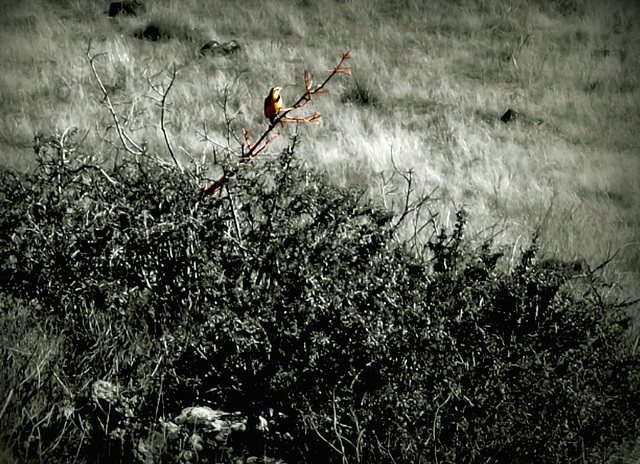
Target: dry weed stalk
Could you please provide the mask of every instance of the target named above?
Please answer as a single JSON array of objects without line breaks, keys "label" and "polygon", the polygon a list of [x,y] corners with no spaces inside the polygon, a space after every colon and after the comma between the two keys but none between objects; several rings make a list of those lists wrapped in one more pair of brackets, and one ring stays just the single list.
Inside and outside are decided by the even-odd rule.
[{"label": "dry weed stalk", "polygon": [[317,120],[322,115],[318,112],[314,112],[312,115],[304,117],[297,117],[289,116],[289,113],[296,109],[304,107],[311,99],[312,95],[329,92],[324,88],[331,78],[339,73],[350,74],[349,70],[351,66],[345,66],[345,60],[350,59],[350,50],[342,53],[342,57],[338,65],[327,71],[330,75],[318,86],[313,88],[313,74],[309,77],[308,72],[304,70],[305,93],[290,107],[281,110],[278,116],[256,142],[252,144],[250,141],[248,132],[243,129],[243,134],[248,150],[242,157],[235,167],[227,172],[218,180],[204,190],[204,195],[209,196],[221,190],[224,185],[228,183],[231,178],[235,176],[241,166],[248,163],[256,156],[264,150],[268,144],[278,136],[281,132],[277,131],[275,135],[268,137],[271,132],[279,122],[283,127],[285,122],[294,123],[305,123],[318,124]]},{"label": "dry weed stalk", "polygon": [[[332,439],[325,437],[320,431],[317,425],[313,419],[309,417],[310,425],[320,439],[328,445],[334,451],[341,456],[342,464],[349,464],[347,449],[348,444],[355,452],[356,463],[361,463],[363,452],[363,437],[366,431],[361,425],[355,411],[351,407],[350,412],[350,419],[354,422],[352,426],[341,423],[337,412],[339,407],[335,389],[333,389],[331,397],[332,415],[327,417],[331,422],[331,431],[333,435]],[[344,435],[343,430],[346,429],[354,429],[356,433],[355,442]]]}]

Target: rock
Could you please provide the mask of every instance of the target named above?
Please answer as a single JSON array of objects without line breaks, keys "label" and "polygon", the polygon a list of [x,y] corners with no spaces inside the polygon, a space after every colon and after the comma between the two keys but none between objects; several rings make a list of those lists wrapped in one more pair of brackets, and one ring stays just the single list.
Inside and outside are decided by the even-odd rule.
[{"label": "rock", "polygon": [[230,436],[234,433],[246,430],[247,417],[238,412],[231,413],[220,410],[215,410],[207,406],[191,406],[183,409],[181,413],[172,420],[160,419],[160,429],[141,438],[138,442],[134,451],[138,459],[145,464],[151,464],[159,462],[168,449],[178,457],[180,462],[189,462],[197,460],[198,455],[205,455],[217,449],[224,449]]},{"label": "rock", "polygon": [[165,18],[157,18],[148,22],[144,28],[136,30],[133,34],[134,38],[143,39],[154,41],[167,40],[177,40],[191,42],[198,42],[201,40],[199,31],[196,29],[170,20]]},{"label": "rock", "polygon": [[92,385],[92,398],[99,408],[113,413],[116,411],[120,413],[124,417],[133,417],[133,410],[130,399],[129,399],[122,395],[120,386],[104,380],[97,380]]},{"label": "rock", "polygon": [[232,40],[228,42],[221,44],[214,40],[210,40],[201,47],[200,52],[201,55],[221,56],[228,55],[235,53],[241,49],[240,44],[236,40]]},{"label": "rock", "polygon": [[183,409],[180,415],[175,417],[174,421],[177,426],[181,428],[183,427],[191,433],[195,433],[195,427],[199,426],[201,431],[206,439],[225,444],[232,432],[245,431],[246,429],[247,418],[239,413],[229,413],[218,410],[214,410],[206,406],[195,406]]},{"label": "rock", "polygon": [[183,409],[180,415],[174,419],[175,424],[181,426],[186,424],[191,425],[199,425],[203,427],[203,431],[207,433],[214,433],[218,434],[216,438],[220,441],[225,441],[229,434],[233,431],[245,431],[247,419],[238,413],[229,413],[218,410],[214,410],[206,406],[196,406]]},{"label": "rock", "polygon": [[223,411],[218,410],[214,410],[206,406],[196,406],[183,409],[180,415],[175,418],[175,423],[179,425],[186,423],[191,424],[209,424],[220,420],[225,414]]},{"label": "rock", "polygon": [[507,123],[515,120],[517,115],[517,113],[511,109],[507,109],[505,113],[501,116],[500,120],[505,123]]},{"label": "rock", "polygon": [[171,35],[156,24],[150,24],[143,29],[144,30],[139,31],[134,34],[135,37],[141,39],[145,39],[153,41],[157,41],[162,38],[163,39],[170,39]]},{"label": "rock", "polygon": [[103,401],[111,405],[115,403],[119,400],[118,390],[117,386],[107,381],[102,380],[98,380],[93,383],[92,388],[92,395],[93,399],[97,402]]},{"label": "rock", "polygon": [[229,54],[234,53],[240,50],[241,46],[239,44],[236,40],[232,40],[222,45],[222,49],[225,54]]},{"label": "rock", "polygon": [[200,52],[202,55],[206,55],[219,47],[219,43],[215,40],[211,40],[207,42],[201,47]]}]

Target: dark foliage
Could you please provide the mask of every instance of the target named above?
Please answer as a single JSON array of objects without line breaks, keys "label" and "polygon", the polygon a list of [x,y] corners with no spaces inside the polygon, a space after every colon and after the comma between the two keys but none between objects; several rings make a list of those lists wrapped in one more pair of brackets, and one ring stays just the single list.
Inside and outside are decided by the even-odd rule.
[{"label": "dark foliage", "polygon": [[[599,462],[617,441],[638,435],[640,359],[625,346],[626,315],[619,307],[603,299],[595,282],[585,282],[585,293],[578,297],[565,284],[576,273],[573,266],[539,266],[533,246],[510,273],[499,270],[500,255],[488,244],[474,249],[464,237],[465,213],[460,211],[455,229],[434,235],[428,245],[429,261],[420,260],[394,239],[393,215],[362,200],[361,191],[337,188],[298,164],[291,147],[275,161],[245,167],[230,186],[234,209],[224,195],[205,198],[192,178],[143,159],[108,173],[81,160],[82,147],[64,148],[55,137],[37,142],[39,168],[29,176],[3,171],[0,197],[3,333],[10,334],[0,348],[5,373],[0,378],[0,392],[13,392],[0,419],[2,443],[27,462],[45,457],[51,462],[126,462],[152,460],[139,445],[187,406],[204,405],[240,413],[249,419],[245,433],[208,453],[184,454],[188,442],[161,443],[152,458],[157,462],[227,462],[265,454],[289,462],[514,462]],[[38,368],[38,377],[27,375],[31,357],[17,339],[36,333],[48,343],[51,355]],[[100,378],[121,386],[118,402],[105,404],[93,396],[90,385]]]},{"label": "dark foliage", "polygon": [[144,11],[144,4],[140,3],[136,1],[121,1],[119,2],[112,2],[109,7],[109,11],[108,13],[110,17],[114,17],[120,15],[130,15],[135,16],[139,13]]},{"label": "dark foliage", "polygon": [[364,83],[353,77],[352,78],[348,86],[344,91],[340,100],[344,103],[351,103],[361,105],[370,105],[375,107],[380,103],[380,99],[376,93],[372,89],[371,83]]},{"label": "dark foliage", "polygon": [[170,19],[161,17],[150,20],[144,27],[134,31],[133,35],[135,38],[153,41],[163,41],[176,40],[188,42],[199,42],[203,41],[202,34],[197,30],[186,25],[177,23]]}]

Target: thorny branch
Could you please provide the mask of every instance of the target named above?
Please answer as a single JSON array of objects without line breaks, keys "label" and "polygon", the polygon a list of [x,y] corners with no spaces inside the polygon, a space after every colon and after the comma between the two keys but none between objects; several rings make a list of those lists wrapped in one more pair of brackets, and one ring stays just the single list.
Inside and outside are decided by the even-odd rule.
[{"label": "thorny branch", "polygon": [[248,133],[243,129],[243,133],[248,150],[234,168],[228,171],[219,179],[210,186],[204,190],[204,195],[209,196],[221,190],[224,185],[229,182],[230,179],[235,176],[241,166],[248,163],[253,158],[263,151],[270,142],[281,134],[278,130],[274,136],[268,138],[268,136],[278,123],[290,122],[295,123],[304,123],[319,124],[315,121],[320,118],[321,114],[315,111],[312,115],[305,117],[293,117],[288,115],[292,110],[304,107],[311,100],[312,95],[329,92],[324,88],[331,78],[339,73],[350,74],[349,70],[351,66],[344,66],[345,60],[351,59],[350,50],[342,53],[342,57],[338,65],[327,71],[329,75],[320,85],[315,88],[313,86],[313,74],[309,77],[305,69],[303,77],[306,89],[304,94],[291,107],[283,109],[275,120],[255,143],[251,144]]}]

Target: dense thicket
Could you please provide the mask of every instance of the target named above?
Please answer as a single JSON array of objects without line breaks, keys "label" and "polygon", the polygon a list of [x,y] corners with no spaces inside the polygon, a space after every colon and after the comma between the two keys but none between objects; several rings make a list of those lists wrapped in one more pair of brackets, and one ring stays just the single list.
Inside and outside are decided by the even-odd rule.
[{"label": "dense thicket", "polygon": [[[599,462],[617,441],[638,435],[640,358],[625,346],[626,316],[620,307],[602,297],[601,286],[586,271],[573,286],[571,266],[539,266],[534,246],[507,272],[489,243],[475,248],[464,238],[465,214],[461,210],[454,230],[436,231],[420,253],[394,235],[398,217],[365,201],[358,190],[338,188],[298,164],[291,146],[275,160],[245,167],[229,187],[233,202],[225,195],[203,198],[197,180],[148,158],[120,164],[108,172],[88,162],[82,148],[58,137],[38,139],[38,169],[28,176],[3,170],[0,191],[1,312],[0,437],[12,455],[28,461],[67,462],[255,462],[396,462]],[[175,418],[188,406],[207,406],[244,417],[243,426],[223,439],[209,435],[197,424],[176,431]],[[96,384],[113,392],[100,396]]]}]

